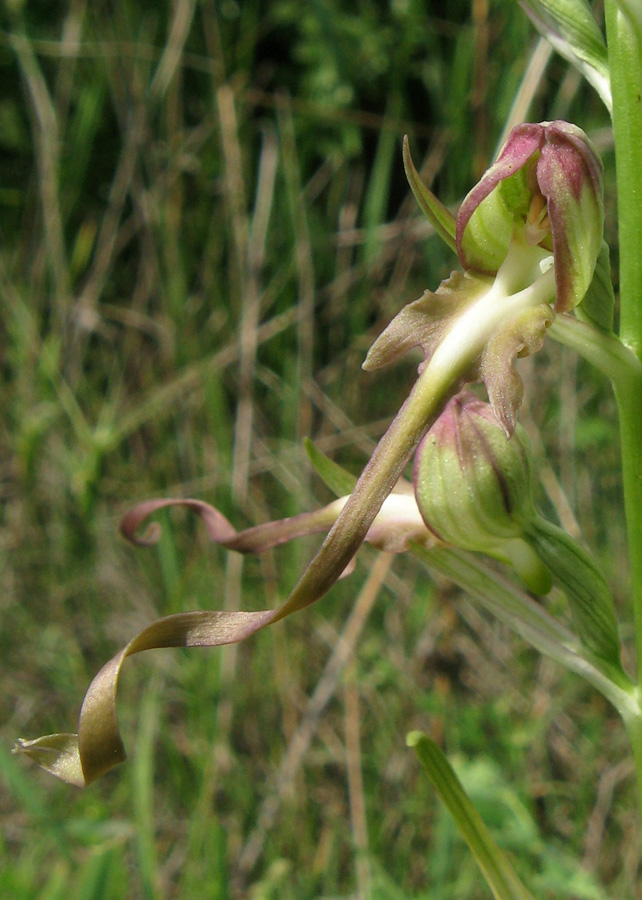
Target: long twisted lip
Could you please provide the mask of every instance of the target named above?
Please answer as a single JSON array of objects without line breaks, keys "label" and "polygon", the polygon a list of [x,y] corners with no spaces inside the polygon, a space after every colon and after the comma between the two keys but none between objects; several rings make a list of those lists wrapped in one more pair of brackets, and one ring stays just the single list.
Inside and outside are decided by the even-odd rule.
[{"label": "long twisted lip", "polygon": [[[319,509],[237,531],[219,510],[201,500],[162,498],[143,502],[130,509],[120,522],[120,531],[126,539],[139,546],[152,546],[160,537],[160,526],[153,521],[142,534],[138,533],[153,514],[166,507],[184,507],[199,515],[212,542],[241,553],[259,553],[299,537],[328,531],[347,502],[349,496],[344,496]],[[409,541],[426,542],[431,538],[416,504],[412,485],[401,480],[394,491],[385,500],[367,533],[365,540],[380,549],[396,553],[406,551]]]}]

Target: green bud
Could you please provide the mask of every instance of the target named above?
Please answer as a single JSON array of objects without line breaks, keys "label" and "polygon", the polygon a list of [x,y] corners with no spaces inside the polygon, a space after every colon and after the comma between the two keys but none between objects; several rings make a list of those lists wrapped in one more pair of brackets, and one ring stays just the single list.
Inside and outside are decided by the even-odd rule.
[{"label": "green bud", "polygon": [[521,426],[517,426],[514,436],[508,441],[490,406],[466,391],[451,399],[442,414],[427,433],[416,454],[414,476],[415,492],[419,508],[429,529],[440,539],[465,549],[487,552],[499,543],[523,536],[521,522],[533,514],[532,475],[528,439]]},{"label": "green bud", "polygon": [[538,593],[546,593],[550,588],[550,579],[524,538],[523,522],[536,516],[533,498],[533,479],[529,440],[519,424],[509,440],[490,406],[467,391],[453,398],[423,440],[416,454],[414,480],[417,503],[428,529],[440,540],[463,549],[481,552],[511,564],[531,589]]}]

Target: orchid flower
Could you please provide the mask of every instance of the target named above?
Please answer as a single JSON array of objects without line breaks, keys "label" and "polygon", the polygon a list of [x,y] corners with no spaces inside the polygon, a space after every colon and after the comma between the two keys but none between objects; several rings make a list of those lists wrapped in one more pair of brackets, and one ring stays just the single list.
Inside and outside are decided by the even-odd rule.
[{"label": "orchid flower", "polygon": [[[240,641],[256,631],[316,602],[346,572],[363,540],[395,553],[405,549],[410,541],[426,544],[431,541],[431,517],[421,514],[428,508],[430,492],[420,488],[416,499],[401,478],[408,462],[451,398],[468,382],[483,382],[504,444],[514,433],[524,387],[513,367],[514,359],[537,351],[557,313],[578,307],[588,292],[602,248],[603,208],[601,163],[584,132],[563,122],[520,125],[511,134],[497,160],[463,201],[457,222],[421,182],[405,145],[404,161],[412,190],[439,234],[456,252],[465,271],[454,273],[432,292],[403,308],[373,345],[363,366],[367,371],[392,362],[412,347],[420,347],[425,355],[414,387],[374,451],[350,494],[319,510],[238,532],[216,509],[199,500],[151,500],[136,507],[123,519],[121,531],[138,545],[153,542],[156,532],[136,537],[141,522],[163,506],[184,505],[201,517],[212,541],[239,552],[257,552],[302,534],[329,530],[325,540],[282,606],[274,610],[231,612],[189,612],[159,619],[134,637],[95,677],[82,705],[78,734],[57,734],[19,743],[17,748],[63,780],[85,786],[126,758],[116,717],[116,690],[123,659],[148,648],[173,646],[213,646]],[[610,636],[603,654],[615,655],[612,623],[607,623]]]}]

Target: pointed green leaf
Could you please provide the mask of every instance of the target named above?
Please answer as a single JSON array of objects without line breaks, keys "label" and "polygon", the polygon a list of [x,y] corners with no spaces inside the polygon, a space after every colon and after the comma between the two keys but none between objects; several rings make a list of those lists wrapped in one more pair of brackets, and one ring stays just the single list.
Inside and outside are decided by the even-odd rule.
[{"label": "pointed green leaf", "polygon": [[616,668],[620,668],[621,646],[618,631],[618,624],[610,590],[599,568],[586,550],[563,530],[538,516],[524,524],[525,535],[531,546],[550,571],[554,581],[565,592],[578,633],[585,646]]},{"label": "pointed green leaf", "polygon": [[515,872],[507,858],[496,844],[445,756],[436,744],[427,735],[415,730],[407,736],[407,744],[414,749],[421,764],[440,797],[453,817],[460,832],[466,841],[496,900],[535,900]]},{"label": "pointed green leaf", "polygon": [[328,488],[338,497],[349,495],[353,490],[357,480],[353,475],[330,459],[316,447],[310,439],[306,438],[304,442],[304,449],[314,470]]},{"label": "pointed green leaf", "polygon": [[449,211],[426,186],[421,179],[415,167],[411,157],[408,138],[406,134],[403,143],[403,160],[407,179],[417,203],[432,225],[439,236],[455,253],[457,252],[455,234],[456,222],[454,217]]},{"label": "pointed green leaf", "polygon": [[587,0],[519,0],[520,4],[541,35],[549,41],[556,51],[573,65],[595,89],[610,112],[612,108],[612,101],[606,45]]},{"label": "pointed green leaf", "polygon": [[429,548],[411,544],[410,551],[425,564],[430,571],[437,572],[457,585],[539,652],[555,660],[566,668],[579,674],[600,691],[624,716],[630,715],[631,704],[638,704],[632,695],[634,688],[619,666],[608,665],[603,658],[589,652],[569,629],[550,614],[543,606],[491,568],[479,555],[445,546],[438,546]]}]

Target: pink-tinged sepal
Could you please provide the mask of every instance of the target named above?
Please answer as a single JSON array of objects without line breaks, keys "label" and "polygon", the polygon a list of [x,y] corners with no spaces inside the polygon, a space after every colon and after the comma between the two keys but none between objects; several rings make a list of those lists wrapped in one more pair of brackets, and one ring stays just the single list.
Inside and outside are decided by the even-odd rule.
[{"label": "pink-tinged sepal", "polygon": [[560,313],[574,308],[582,301],[591,283],[602,244],[604,224],[602,165],[592,145],[582,130],[568,123],[554,122],[547,126],[546,138],[537,167],[537,180],[542,193],[546,199],[552,239],[557,291],[555,309]]},{"label": "pink-tinged sepal", "polygon": [[[529,188],[526,177],[528,167],[532,168],[535,156],[540,148],[542,126],[527,123],[514,128],[499,156],[465,198],[459,210],[457,218],[456,238],[458,255],[464,268],[491,274],[496,272],[507,255],[514,230],[516,216],[525,214],[530,203]],[[512,179],[508,191],[506,179]]]}]

